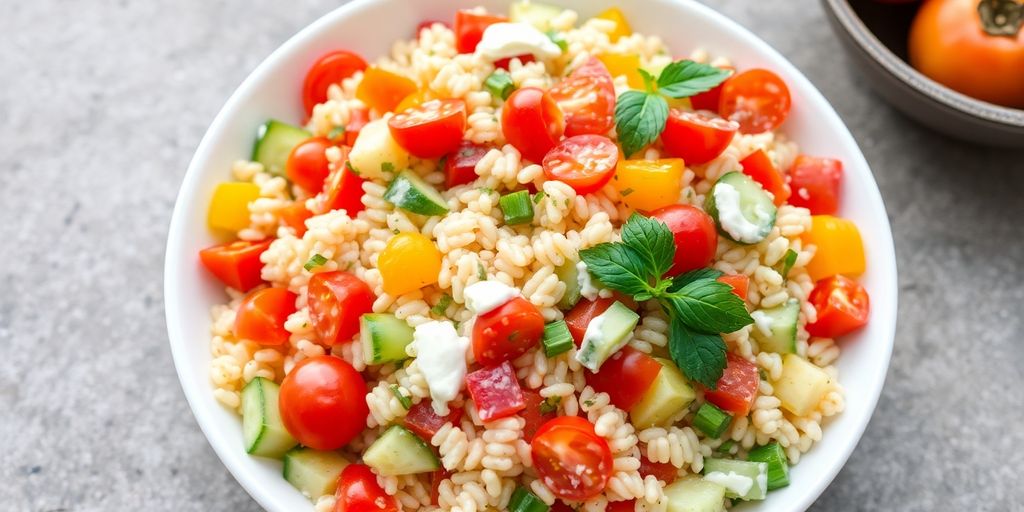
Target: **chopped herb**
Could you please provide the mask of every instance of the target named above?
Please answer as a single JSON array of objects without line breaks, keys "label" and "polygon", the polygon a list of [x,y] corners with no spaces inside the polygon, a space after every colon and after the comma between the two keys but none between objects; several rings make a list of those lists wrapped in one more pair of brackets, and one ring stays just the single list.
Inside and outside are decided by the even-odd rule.
[{"label": "chopped herb", "polygon": [[626,188],[620,192],[621,197],[625,197],[629,195],[634,192],[634,189],[630,188]]},{"label": "chopped herb", "polygon": [[583,403],[585,406],[590,407],[594,405],[595,401],[592,399],[587,399],[589,400],[585,400]]},{"label": "chopped herb", "polygon": [[540,413],[543,415],[550,414],[556,412],[559,405],[561,401],[561,397],[557,396],[546,398],[539,406]]},{"label": "chopped herb", "polygon": [[390,173],[395,171],[395,168],[393,163],[389,162],[382,162],[381,165],[381,171],[386,173]]},{"label": "chopped herb", "polygon": [[449,307],[453,300],[451,296],[447,294],[443,294],[437,303],[431,310],[432,313],[439,316],[444,315],[448,307]]},{"label": "chopped herb", "polygon": [[328,131],[327,138],[333,141],[337,139],[341,136],[345,134],[346,128],[345,126],[337,126]]},{"label": "chopped herb", "polygon": [[309,259],[304,265],[304,270],[311,271],[315,268],[322,266],[328,262],[327,258],[319,254],[315,254],[309,258]]},{"label": "chopped herb", "polygon": [[534,194],[532,199],[534,204],[539,204],[546,194],[543,191],[539,191],[535,194]]},{"label": "chopped herb", "polygon": [[727,440],[717,447],[716,451],[723,453],[729,452],[735,444],[735,441],[731,440]]},{"label": "chopped herb", "polygon": [[558,46],[564,54],[568,49],[568,43],[564,37],[560,32],[553,30],[549,30],[546,34],[550,40]]},{"label": "chopped herb", "polygon": [[347,160],[345,163],[346,168],[355,175],[359,176],[360,172],[351,164],[351,161]]},{"label": "chopped herb", "polygon": [[489,187],[481,187],[478,189],[482,195],[488,195],[496,192],[495,191],[495,190]]},{"label": "chopped herb", "polygon": [[487,280],[487,273],[485,268],[482,263],[478,263],[477,268],[479,280],[483,281]]},{"label": "chopped herb", "polygon": [[788,279],[788,275],[791,270],[795,264],[798,257],[797,252],[792,249],[788,249],[783,258],[783,265],[780,273],[783,279],[786,280]]},{"label": "chopped herb", "polygon": [[399,229],[395,228],[391,231],[396,235],[400,234],[401,232]]},{"label": "chopped herb", "polygon": [[759,375],[760,380],[764,381],[768,381],[768,374],[765,369],[761,368],[757,370]]},{"label": "chopped herb", "polygon": [[409,410],[412,405],[411,399],[403,395],[398,385],[394,384],[390,387],[392,392],[398,400],[404,409]]}]

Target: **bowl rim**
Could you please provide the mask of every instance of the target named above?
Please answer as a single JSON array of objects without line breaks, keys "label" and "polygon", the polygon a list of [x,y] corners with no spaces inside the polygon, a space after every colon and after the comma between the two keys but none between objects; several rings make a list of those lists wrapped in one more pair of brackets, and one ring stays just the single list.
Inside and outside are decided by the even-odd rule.
[{"label": "bowl rim", "polygon": [[890,74],[923,96],[942,106],[997,125],[1024,128],[1024,110],[990,103],[965,95],[937,82],[918,71],[888,48],[867,26],[854,10],[848,0],[824,0],[834,17],[857,45]]},{"label": "bowl rim", "polygon": [[[303,28],[274,50],[249,74],[227,100],[205,133],[188,167],[176,200],[168,232],[164,280],[165,316],[174,364],[187,401],[204,435],[218,457],[235,479],[259,505],[269,510],[287,510],[282,499],[263,486],[263,480],[248,467],[237,461],[231,443],[224,442],[224,435],[217,427],[214,412],[203,403],[212,390],[208,381],[199,382],[187,373],[193,365],[184,346],[188,342],[181,321],[183,314],[182,285],[178,278],[185,257],[182,250],[188,232],[195,227],[188,224],[188,211],[217,141],[254,89],[269,78],[278,61],[288,57],[323,29],[374,4],[376,0],[354,0],[330,11]],[[789,502],[786,510],[804,511],[820,496],[844,466],[861,438],[876,408],[888,371],[895,335],[898,306],[897,267],[891,228],[877,183],[861,150],[838,113],[804,74],[774,48],[732,19],[695,0],[651,0],[655,2],[679,4],[701,16],[713,18],[746,44],[756,44],[806,89],[814,93],[807,99],[812,109],[835,120],[837,138],[842,146],[852,148],[848,158],[865,171],[863,178],[870,185],[861,200],[873,208],[879,221],[873,227],[879,234],[884,246],[874,247],[882,279],[877,291],[891,307],[872,315],[874,320],[882,323],[878,332],[884,339],[884,352],[873,357],[874,369],[870,371],[870,386],[859,390],[864,397],[865,411],[847,421],[848,442],[834,449],[826,468],[805,484],[805,491]]]}]

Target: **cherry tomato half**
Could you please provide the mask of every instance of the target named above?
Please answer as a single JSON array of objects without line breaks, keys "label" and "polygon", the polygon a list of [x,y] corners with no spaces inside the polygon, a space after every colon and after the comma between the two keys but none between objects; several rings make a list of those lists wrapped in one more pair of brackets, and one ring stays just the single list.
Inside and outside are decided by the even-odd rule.
[{"label": "cherry tomato half", "polygon": [[669,277],[709,266],[717,250],[718,237],[713,219],[701,209],[691,205],[676,204],[667,206],[652,212],[650,216],[666,224],[668,228],[673,234],[675,245],[674,263],[667,273]]},{"label": "cherry tomato half", "polygon": [[742,172],[758,183],[767,191],[772,193],[774,205],[779,206],[786,202],[790,196],[790,189],[780,173],[763,150],[758,149],[740,161]]},{"label": "cherry tomato half", "polygon": [[336,502],[333,512],[396,512],[400,510],[394,497],[387,494],[377,481],[377,477],[367,465],[361,464],[348,464],[341,474],[335,496]]},{"label": "cherry tomato half", "polygon": [[507,140],[526,158],[534,162],[541,162],[546,154],[556,145],[565,130],[564,115],[550,94],[538,88],[526,87],[514,91],[506,101],[502,113],[502,128]]},{"label": "cherry tomato half", "polygon": [[705,390],[705,399],[709,402],[730,413],[735,417],[747,416],[757,394],[760,378],[757,366],[745,359],[730,352],[726,354],[727,364],[722,376],[717,383],[715,390]]},{"label": "cherry tomato half", "polygon": [[544,321],[542,314],[533,304],[521,297],[515,297],[497,308],[477,317],[473,326],[473,348],[476,361],[484,366],[497,364],[520,356],[538,343],[543,335]]},{"label": "cherry tomato half", "polygon": [[593,301],[584,299],[579,301],[565,316],[564,319],[577,347],[581,345],[587,327],[592,319],[602,314],[615,302],[615,298],[599,298]]},{"label": "cherry tomato half", "polygon": [[476,47],[482,38],[483,33],[488,26],[496,23],[509,21],[506,17],[487,14],[479,14],[466,10],[460,10],[455,14],[454,27],[456,50],[460,53],[471,53],[475,51]]},{"label": "cherry tomato half", "polygon": [[789,199],[791,205],[809,208],[812,215],[830,215],[838,212],[843,174],[842,162],[836,159],[815,157],[799,154],[788,174],[788,179],[792,194]]},{"label": "cherry tomato half", "polygon": [[296,311],[295,302],[298,296],[282,288],[265,288],[250,293],[243,299],[236,314],[234,329],[235,336],[242,339],[247,339],[263,345],[281,345],[287,343],[290,333],[285,329],[284,325],[289,315]]},{"label": "cherry tomato half", "polygon": [[359,320],[361,315],[372,312],[372,304],[375,299],[368,285],[353,274],[342,271],[316,273],[310,280],[308,286],[308,303],[310,320],[321,342],[329,346],[351,341],[353,336],[360,331]]},{"label": "cherry tomato half", "polygon": [[866,325],[868,321],[870,306],[869,296],[864,287],[854,280],[841,275],[837,275],[818,281],[809,296],[808,300],[815,308],[817,312],[817,320],[813,323],[806,326],[808,333],[817,337],[835,338],[852,332]]},{"label": "cherry tomato half", "polygon": [[790,92],[784,81],[773,72],[763,69],[752,69],[734,75],[724,82],[718,111],[722,117],[738,122],[740,132],[746,134],[754,134],[773,130],[783,123],[788,116],[791,104]]},{"label": "cherry tomato half", "polygon": [[470,183],[478,177],[475,171],[476,165],[487,153],[491,148],[468,141],[462,141],[459,147],[445,158],[446,185],[448,189],[460,185]]},{"label": "cherry tomato half", "polygon": [[592,425],[583,418],[573,417],[560,417],[548,422],[540,428],[531,443],[531,456],[535,470],[542,481],[558,498],[575,501],[584,501],[602,492],[613,472],[611,452],[607,442],[596,434]]},{"label": "cherry tomato half", "polygon": [[729,285],[733,288],[732,292],[740,298],[746,301],[747,299],[749,284],[749,276],[742,274],[724,274],[716,280]]},{"label": "cherry tomato half", "polygon": [[599,392],[604,392],[608,394],[612,403],[620,409],[628,411],[641,400],[644,394],[657,377],[662,368],[661,364],[650,356],[631,347],[627,346],[619,350],[603,363],[597,373],[586,370],[586,383]]},{"label": "cherry tomato half", "polygon": [[330,172],[330,163],[326,156],[326,149],[335,145],[331,140],[323,137],[313,137],[295,146],[288,156],[285,168],[287,178],[312,194],[317,194],[323,189],[324,183]]},{"label": "cherry tomato half", "polygon": [[260,255],[269,247],[273,240],[267,240],[260,242],[238,241],[218,245],[201,250],[198,255],[205,268],[224,284],[245,293],[263,282],[261,275],[263,264],[260,260]]},{"label": "cherry tomato half", "polygon": [[438,158],[458,148],[466,128],[467,118],[465,102],[457,99],[430,100],[417,106],[396,114],[388,120],[389,129],[396,142],[414,156],[427,159]]},{"label": "cherry tomato half", "polygon": [[[347,163],[336,166],[330,173],[324,183],[324,190],[315,198],[314,213],[321,214],[334,210],[344,210],[350,217],[354,217],[357,213],[365,209],[365,205],[362,203],[363,189],[363,184],[366,180],[352,172]],[[347,149],[343,147],[343,159],[347,161]]]},{"label": "cherry tomato half", "polygon": [[668,153],[673,156],[682,158],[687,165],[697,165],[709,162],[721,154],[729,145],[739,127],[738,123],[699,112],[693,112],[671,109],[665,128],[661,135],[661,139]]},{"label": "cherry tomato half", "polygon": [[566,136],[585,134],[603,134],[609,131],[614,123],[614,113],[616,102],[615,91],[611,75],[603,63],[595,57],[591,57],[587,62],[573,72],[570,76],[553,86],[548,92],[564,113],[566,126],[565,131]]},{"label": "cherry tomato half", "polygon": [[335,450],[346,445],[365,428],[365,421],[369,412],[365,399],[367,388],[360,374],[348,362],[332,355],[310,357],[301,361],[286,375],[280,386],[279,407],[282,420],[288,432],[303,445],[318,450]]},{"label": "cherry tomato half", "polygon": [[[677,478],[678,470],[672,464],[667,462],[662,463],[650,461],[645,455],[641,455],[640,460],[640,467],[638,470],[642,477],[652,475],[659,480],[668,484],[672,483]],[[645,451],[641,450],[642,454]]]},{"label": "cherry tomato half", "polygon": [[577,135],[563,140],[546,154],[543,161],[544,172],[548,179],[561,181],[569,185],[579,194],[587,194],[598,190],[611,180],[618,162],[619,154],[617,145],[606,137],[599,135]]},{"label": "cherry tomato half", "polygon": [[307,115],[311,115],[314,106],[327,100],[327,89],[332,84],[339,84],[345,79],[360,71],[366,69],[367,65],[364,59],[355,53],[343,50],[339,50],[328,53],[316,61],[308,71],[304,80],[302,96],[304,107]]}]

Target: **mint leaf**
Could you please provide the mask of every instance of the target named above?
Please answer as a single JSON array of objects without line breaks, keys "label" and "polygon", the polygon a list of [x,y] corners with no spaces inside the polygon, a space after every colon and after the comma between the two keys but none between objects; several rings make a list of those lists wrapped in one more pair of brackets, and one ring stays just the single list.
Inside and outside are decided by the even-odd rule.
[{"label": "mint leaf", "polygon": [[644,258],[646,266],[654,278],[660,278],[672,265],[675,252],[675,246],[673,234],[664,223],[656,219],[634,213],[623,226],[621,234],[623,243],[632,248]]},{"label": "mint leaf", "polygon": [[669,292],[675,292],[687,285],[698,280],[705,279],[716,279],[722,275],[722,272],[709,267],[695,270],[678,275],[672,279],[672,284],[668,289]]},{"label": "mint leaf", "polygon": [[664,129],[668,114],[668,105],[666,100],[659,95],[640,91],[627,91],[620,95],[615,110],[616,129],[624,153],[628,157],[656,140]]},{"label": "mint leaf", "polygon": [[754,322],[746,309],[744,301],[734,294],[730,285],[711,279],[704,278],[689,283],[667,297],[672,310],[683,323],[693,330],[706,333],[730,333]]},{"label": "mint leaf", "polygon": [[688,60],[680,60],[672,63],[665,67],[657,79],[658,93],[675,98],[684,98],[713,89],[727,79],[730,75],[730,71]]},{"label": "mint leaf", "polygon": [[788,279],[788,275],[792,268],[795,264],[798,257],[798,253],[791,249],[788,249],[784,256],[783,261],[783,265],[782,269],[780,273],[783,279],[786,280]]},{"label": "mint leaf", "polygon": [[648,270],[644,264],[644,258],[633,248],[621,243],[606,243],[579,251],[580,257],[586,264],[590,273],[608,288],[633,295],[652,291],[648,281]]},{"label": "mint leaf", "polygon": [[696,381],[709,389],[714,390],[723,373],[726,363],[726,345],[719,334],[708,334],[692,331],[676,316],[670,325],[669,334],[669,353],[673,361],[684,373],[691,380]]}]

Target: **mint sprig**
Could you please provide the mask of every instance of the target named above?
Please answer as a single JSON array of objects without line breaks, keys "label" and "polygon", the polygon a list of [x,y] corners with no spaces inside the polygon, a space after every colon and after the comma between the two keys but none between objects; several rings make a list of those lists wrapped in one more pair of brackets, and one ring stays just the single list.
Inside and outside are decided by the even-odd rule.
[{"label": "mint sprig", "polygon": [[730,75],[729,71],[688,60],[682,60],[668,64],[656,78],[645,70],[638,70],[645,81],[645,91],[626,91],[618,97],[615,112],[616,129],[624,153],[628,157],[656,140],[664,129],[669,113],[669,109],[666,97],[678,99],[687,97],[710,90],[722,83]]},{"label": "mint sprig", "polygon": [[580,257],[587,265],[589,272],[607,287],[630,295],[639,301],[656,299],[670,317],[669,353],[676,365],[691,379],[714,390],[726,366],[725,357],[726,347],[720,333],[733,332],[753,322],[742,299],[733,294],[729,285],[716,281],[722,273],[711,268],[695,270],[669,279],[663,276],[673,263],[676,249],[673,234],[663,222],[634,213],[622,228],[622,241],[602,244],[580,251]]}]

